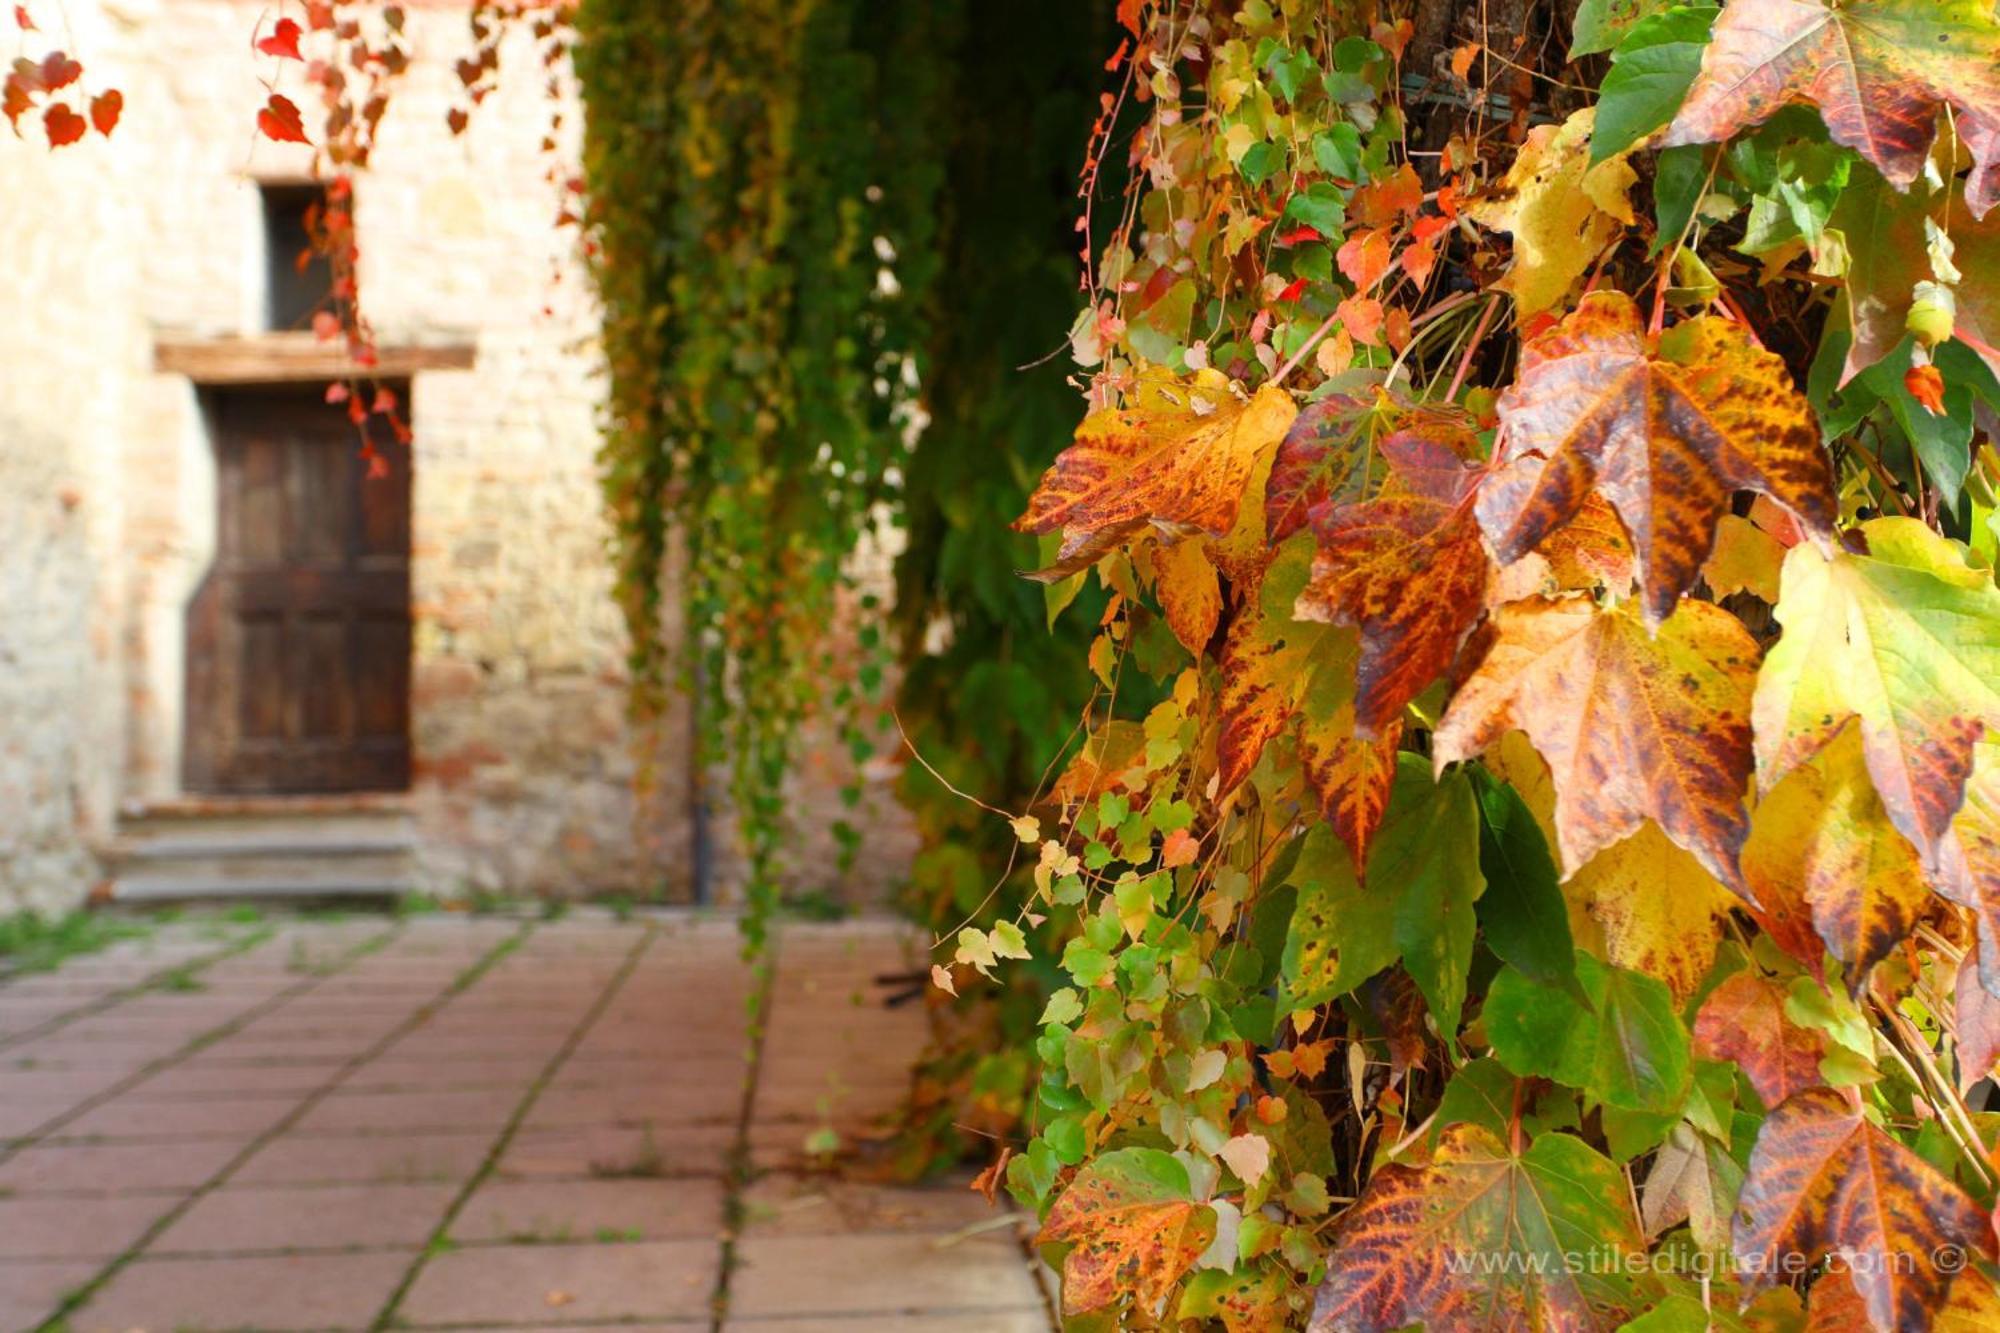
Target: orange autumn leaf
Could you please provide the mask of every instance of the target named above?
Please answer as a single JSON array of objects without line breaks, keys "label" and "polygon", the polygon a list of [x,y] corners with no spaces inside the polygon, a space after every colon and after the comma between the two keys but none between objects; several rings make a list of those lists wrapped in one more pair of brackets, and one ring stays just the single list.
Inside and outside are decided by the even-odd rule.
[{"label": "orange autumn leaf", "polygon": [[1936,1257],[1949,1245],[1962,1254],[1992,1255],[1995,1243],[1985,1212],[1953,1182],[1876,1125],[1841,1093],[1817,1087],[1797,1094],[1770,1113],[1758,1136],[1740,1198],[1733,1241],[1749,1294],[1770,1286],[1798,1268],[1836,1253],[1846,1260],[1821,1280],[1852,1282],[1869,1326],[1883,1333],[1929,1327],[1936,1312],[1944,1306],[1954,1272],[1939,1265]]},{"label": "orange autumn leaf", "polygon": [[1816,106],[1832,140],[1858,152],[1900,189],[1908,189],[1917,178],[1932,144],[1941,109],[1951,108],[1961,144],[1971,152],[1975,166],[1965,190],[1969,205],[1982,216],[2000,195],[2000,21],[1988,0],[1731,0],[1717,19],[1698,74],[1663,140],[1666,146],[1719,142],[1761,123],[1788,104]]},{"label": "orange autumn leaf", "polygon": [[1230,397],[1226,381],[1216,376],[1163,391],[1165,402],[1091,413],[1045,474],[1015,530],[1040,534],[1061,530],[1062,543],[1053,566],[1033,576],[1049,582],[1080,570],[1150,523],[1171,537],[1226,536],[1236,524],[1244,493],[1257,484],[1298,411],[1286,391],[1267,385],[1245,404]]},{"label": "orange autumn leaf", "polygon": [[1217,794],[1230,792],[1247,778],[1269,742],[1292,728],[1297,738],[1300,761],[1326,820],[1349,849],[1357,866],[1365,862],[1368,845],[1386,810],[1402,728],[1400,719],[1393,719],[1370,738],[1359,733],[1353,706],[1359,646],[1352,630],[1292,618],[1306,581],[1309,548],[1302,540],[1281,551],[1250,596],[1245,597],[1229,623],[1221,651],[1220,729],[1217,741]]},{"label": "orange autumn leaf", "polygon": [[1785,1014],[1785,989],[1753,970],[1744,970],[1727,978],[1705,999],[1693,1025],[1694,1052],[1701,1057],[1737,1063],[1766,1107],[1776,1107],[1796,1092],[1822,1084],[1818,1066],[1825,1049],[1821,1034],[1794,1024]]},{"label": "orange autumn leaf", "polygon": [[92,125],[101,135],[109,136],[117,126],[122,110],[123,99],[120,90],[110,89],[94,97],[90,103],[89,116]]},{"label": "orange autumn leaf", "polygon": [[1200,655],[1213,635],[1222,613],[1222,596],[1216,569],[1198,541],[1189,540],[1155,548],[1152,557],[1156,592],[1169,627],[1188,652]]},{"label": "orange autumn leaf", "polygon": [[1128,1148],[1099,1155],[1082,1168],[1052,1206],[1036,1243],[1069,1243],[1073,1246],[1062,1261],[1062,1306],[1065,1317],[1102,1309],[1128,1297],[1141,1309],[1155,1308],[1212,1241],[1217,1224],[1214,1209],[1194,1201],[1186,1167],[1167,1153],[1154,1149]]},{"label": "orange autumn leaf", "polygon": [[1762,492],[1786,506],[1816,535],[1830,543],[1836,509],[1830,464],[1810,409],[1779,357],[1755,347],[1740,326],[1718,318],[1700,317],[1650,340],[1631,299],[1614,291],[1588,295],[1575,312],[1524,348],[1519,378],[1498,400],[1500,471],[1481,488],[1478,517],[1502,564],[1519,559],[1578,512],[1593,489],[1608,500],[1627,530],[1638,558],[1646,618],[1652,626],[1665,619],[1696,576],[1714,543],[1717,523],[1734,491]]},{"label": "orange autumn leaf", "polygon": [[1432,740],[1437,768],[1483,753],[1511,730],[1524,731],[1554,776],[1557,839],[1565,872],[1574,873],[1599,852],[1635,832],[1647,817],[1727,887],[1743,892],[1738,855],[1750,827],[1744,799],[1752,764],[1750,706],[1758,654],[1756,642],[1732,615],[1708,603],[1686,602],[1652,634],[1628,608],[1600,609],[1588,598],[1530,600],[1501,607],[1494,615],[1494,641],[1480,664],[1454,697]]},{"label": "orange autumn leaf", "polygon": [[1758,804],[1741,858],[1745,877],[1760,905],[1759,918],[1784,947],[1810,965],[1817,963],[1817,950],[1798,936],[1805,920],[1828,952],[1845,965],[1849,991],[1858,991],[1869,971],[1912,931],[1931,899],[1917,851],[1892,824],[1868,774],[1858,729],[1850,725],[1814,759],[1793,772]]},{"label": "orange autumn leaf", "polygon": [[1354,626],[1361,636],[1354,706],[1358,734],[1370,738],[1401,715],[1406,705],[1448,669],[1467,633],[1484,611],[1490,567],[1471,505],[1479,470],[1464,459],[1471,441],[1411,431],[1392,436],[1380,445],[1393,484],[1369,501],[1317,509],[1312,516],[1318,547],[1310,579],[1296,606],[1300,618]]}]

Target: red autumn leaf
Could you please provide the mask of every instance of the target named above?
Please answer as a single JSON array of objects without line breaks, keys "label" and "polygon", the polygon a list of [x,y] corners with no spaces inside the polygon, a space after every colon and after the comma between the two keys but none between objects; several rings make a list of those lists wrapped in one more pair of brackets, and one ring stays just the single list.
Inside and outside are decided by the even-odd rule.
[{"label": "red autumn leaf", "polygon": [[1952,109],[1959,142],[1970,151],[1975,165],[1965,195],[1975,216],[1983,216],[2000,195],[2000,20],[1987,0],[1732,0],[1717,19],[1700,69],[1663,141],[1668,146],[1722,141],[1763,121],[1788,104],[1817,106],[1833,141],[1856,150],[1901,190],[1913,185],[1929,152],[1941,108]]},{"label": "red autumn leaf", "polygon": [[63,103],[52,103],[46,109],[43,116],[46,133],[51,147],[59,147],[74,143],[82,138],[88,127],[87,121]]},{"label": "red autumn leaf", "polygon": [[1276,301],[1280,303],[1289,303],[1299,301],[1307,286],[1307,280],[1302,277],[1294,280],[1290,283],[1278,294]]},{"label": "red autumn leaf", "polygon": [[345,402],[349,398],[350,392],[348,386],[344,383],[337,381],[329,384],[325,392],[324,400],[329,404],[339,404]]},{"label": "red autumn leaf", "polygon": [[1282,233],[1277,237],[1279,245],[1288,247],[1325,240],[1323,236],[1316,228],[1309,225],[1302,225],[1288,232]]},{"label": "red autumn leaf", "polygon": [[327,311],[319,311],[314,314],[312,321],[312,330],[316,338],[321,341],[329,341],[338,336],[341,330],[341,325],[337,316]]},{"label": "red autumn leaf", "polygon": [[298,44],[302,33],[299,23],[289,18],[282,18],[277,21],[271,34],[255,42],[256,50],[271,56],[299,60],[303,59]]},{"label": "red autumn leaf", "polygon": [[313,31],[330,30],[334,25],[333,8],[329,0],[306,0],[307,27]]},{"label": "red autumn leaf", "polygon": [[303,127],[300,113],[296,104],[281,94],[273,93],[264,108],[258,111],[256,120],[258,128],[265,136],[275,141],[309,143]]},{"label": "red autumn leaf", "polygon": [[52,92],[67,86],[80,78],[83,71],[83,66],[60,51],[52,51],[43,59],[39,72],[41,85],[44,90]]},{"label": "red autumn leaf", "polygon": [[1787,507],[1827,543],[1837,514],[1831,466],[1810,408],[1778,356],[1754,347],[1741,327],[1718,318],[1700,317],[1649,340],[1631,298],[1609,291],[1590,294],[1556,329],[1524,346],[1518,381],[1499,397],[1500,435],[1496,453],[1505,466],[1484,485],[1478,504],[1479,519],[1502,564],[1514,562],[1576,513],[1592,489],[1611,501],[1638,553],[1646,619],[1655,626],[1670,614],[1698,573],[1714,542],[1717,523],[1735,491],[1759,491]]},{"label": "red autumn leaf", "polygon": [[1484,612],[1491,567],[1471,507],[1478,471],[1464,460],[1471,440],[1407,431],[1384,440],[1379,448],[1391,471],[1392,484],[1367,502],[1317,508],[1311,517],[1319,543],[1310,581],[1298,601],[1297,614],[1302,618],[1356,626],[1361,642],[1355,701],[1356,730],[1364,738],[1372,738],[1451,665],[1467,632]]},{"label": "red autumn leaf", "polygon": [[1942,375],[1934,364],[1912,365],[1904,374],[1904,385],[1907,390],[1928,413],[1934,416],[1942,416],[1945,412],[1943,397],[1945,387]]},{"label": "red autumn leaf", "polygon": [[109,136],[118,124],[123,104],[122,92],[112,88],[96,96],[91,102],[89,113],[91,123],[101,135]]},{"label": "red autumn leaf", "polygon": [[371,411],[385,416],[394,414],[398,407],[398,399],[396,394],[388,388],[378,388],[372,402]]},{"label": "red autumn leaf", "polygon": [[1824,1083],[1818,1068],[1825,1044],[1817,1032],[1795,1025],[1784,1013],[1785,993],[1781,987],[1751,969],[1729,976],[1704,1001],[1693,1028],[1694,1052],[1702,1057],[1737,1063],[1767,1108],[1778,1106],[1796,1092]]},{"label": "red autumn leaf", "polygon": [[25,6],[17,3],[13,8],[14,17],[18,28],[23,31],[37,31]]},{"label": "red autumn leaf", "polygon": [[1757,677],[1758,645],[1736,617],[1710,603],[1688,600],[1654,631],[1626,605],[1602,610],[1586,597],[1512,602],[1495,612],[1493,643],[1473,675],[1460,687],[1433,735],[1433,757],[1439,768],[1484,752],[1512,729],[1524,732],[1554,776],[1556,838],[1565,872],[1576,873],[1598,853],[1634,834],[1647,818],[1723,883],[1741,893],[1745,884],[1737,859],[1751,827],[1744,799],[1752,767],[1751,700]]},{"label": "red autumn leaf", "polygon": [[1985,1212],[1953,1182],[1866,1117],[1858,1106],[1831,1089],[1815,1088],[1795,1095],[1771,1113],[1759,1133],[1740,1196],[1733,1241],[1747,1292],[1756,1292],[1831,1254],[1845,1260],[1821,1281],[1852,1281],[1869,1323],[1879,1333],[1930,1327],[1958,1269],[1937,1262],[1943,1253],[1991,1255],[1995,1245]]}]

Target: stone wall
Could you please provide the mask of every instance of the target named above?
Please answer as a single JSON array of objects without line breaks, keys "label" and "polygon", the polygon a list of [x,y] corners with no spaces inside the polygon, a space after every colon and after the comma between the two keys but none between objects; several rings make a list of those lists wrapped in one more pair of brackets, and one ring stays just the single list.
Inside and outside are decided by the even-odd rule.
[{"label": "stone wall", "polygon": [[[275,62],[251,53],[249,36],[269,6],[212,0],[69,0],[65,12],[90,85],[120,87],[126,104],[118,132],[51,153],[35,132],[0,141],[0,513],[0,907],[75,901],[96,876],[89,852],[112,832],[117,811],[179,795],[184,612],[214,552],[215,474],[201,397],[185,379],[151,372],[153,340],[260,333],[265,263],[256,183],[305,176],[308,155],[254,135],[251,119]],[[458,138],[444,123],[458,83],[450,65],[469,48],[462,8],[409,5],[413,65],[396,89],[372,170],[356,186],[364,304],[383,343],[476,345],[474,370],[422,373],[415,382],[413,792],[426,877],[437,891],[682,893],[687,873],[685,718],[639,744],[625,718],[624,631],[614,605],[594,465],[599,384],[592,306],[541,145],[551,110],[531,48],[519,34],[503,50],[502,82]],[[808,828],[832,818],[847,765],[823,745],[803,765],[794,802]],[[871,881],[899,874],[902,824],[879,779],[869,805]],[[566,104],[557,174],[570,172],[579,112]],[[308,105],[296,65],[280,86]],[[649,803],[633,794],[641,768],[654,775]],[[811,842],[801,876],[830,864]]]}]

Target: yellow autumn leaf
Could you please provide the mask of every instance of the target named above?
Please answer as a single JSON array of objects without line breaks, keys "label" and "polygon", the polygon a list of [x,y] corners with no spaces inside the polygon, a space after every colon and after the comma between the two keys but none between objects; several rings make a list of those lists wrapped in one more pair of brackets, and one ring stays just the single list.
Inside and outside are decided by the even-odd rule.
[{"label": "yellow autumn leaf", "polygon": [[1486,229],[1510,233],[1514,243],[1513,262],[1506,276],[1493,287],[1513,294],[1519,316],[1523,318],[1557,306],[1575,283],[1635,218],[1627,194],[1638,178],[1621,153],[1593,167],[1588,164],[1595,109],[1587,107],[1573,113],[1561,126],[1543,125],[1530,130],[1505,178],[1488,196],[1469,205],[1466,214]]}]

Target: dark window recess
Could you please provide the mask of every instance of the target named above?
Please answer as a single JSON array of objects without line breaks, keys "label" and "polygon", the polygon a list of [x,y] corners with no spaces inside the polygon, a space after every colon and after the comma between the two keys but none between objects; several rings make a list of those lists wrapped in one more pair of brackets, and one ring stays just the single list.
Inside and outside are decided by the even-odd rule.
[{"label": "dark window recess", "polygon": [[311,250],[311,231],[321,217],[325,202],[325,190],[317,184],[265,185],[261,187],[265,235],[267,274],[268,326],[277,331],[309,328],[316,311],[334,308],[331,300],[332,272],[325,257]]}]

